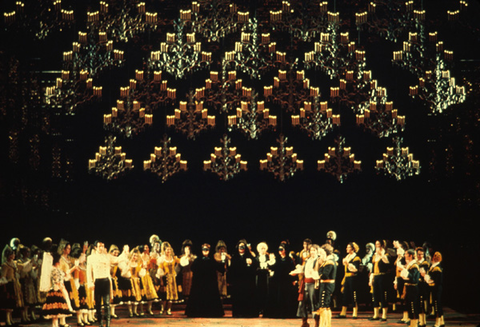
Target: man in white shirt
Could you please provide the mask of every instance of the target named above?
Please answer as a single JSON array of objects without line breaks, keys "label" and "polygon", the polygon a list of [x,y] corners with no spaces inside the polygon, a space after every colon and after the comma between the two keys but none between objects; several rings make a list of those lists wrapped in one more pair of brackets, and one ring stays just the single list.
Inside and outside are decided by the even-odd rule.
[{"label": "man in white shirt", "polygon": [[115,257],[107,253],[104,243],[97,241],[95,243],[95,252],[90,255],[87,259],[87,279],[88,287],[94,290],[94,295],[95,303],[99,324],[99,326],[103,327],[102,300],[105,308],[106,327],[110,327],[110,299],[112,286],[111,285],[110,269],[112,264],[118,264],[120,261],[125,260],[126,251],[125,247],[123,253],[119,257]]}]

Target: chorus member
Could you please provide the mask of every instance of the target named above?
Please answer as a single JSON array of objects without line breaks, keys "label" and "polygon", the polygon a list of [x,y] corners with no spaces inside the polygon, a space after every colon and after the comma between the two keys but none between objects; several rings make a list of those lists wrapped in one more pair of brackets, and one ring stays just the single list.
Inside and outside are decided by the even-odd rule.
[{"label": "chorus member", "polygon": [[399,305],[398,309],[403,312],[403,316],[401,320],[398,321],[398,323],[409,323],[408,311],[405,301],[404,286],[405,283],[403,278],[401,278],[401,272],[406,264],[404,256],[405,253],[408,249],[408,242],[400,242],[396,239],[393,243],[393,245],[396,250],[397,257],[394,263],[396,276],[394,282],[394,288],[396,291],[396,300]]},{"label": "chorus member", "polygon": [[14,325],[12,316],[14,309],[23,309],[24,305],[23,296],[20,282],[18,278],[18,270],[19,268],[15,259],[15,252],[10,245],[6,245],[2,253],[2,265],[0,283],[1,287],[0,296],[0,309],[4,310],[6,314],[6,326]]},{"label": "chorus member", "polygon": [[230,282],[232,302],[232,316],[238,318],[258,317],[258,310],[255,299],[256,292],[255,277],[256,277],[257,263],[248,248],[248,244],[244,239],[237,242],[237,252],[232,257],[231,264],[229,271]]},{"label": "chorus member", "polygon": [[192,244],[191,240],[186,239],[182,244],[181,255],[180,259],[184,262],[189,264],[182,265],[181,272],[181,280],[182,290],[183,296],[185,301],[187,301],[190,295],[191,286],[192,284],[193,272],[191,271],[191,267],[193,263],[197,256],[191,253]]},{"label": "chorus member", "polygon": [[[118,280],[121,274],[121,271],[118,264],[112,263],[110,267],[110,275],[112,287],[112,295],[110,307],[111,307],[111,318],[118,319],[118,317],[116,314],[116,307],[121,304],[122,298],[122,294],[118,284]],[[113,244],[109,248],[108,253],[116,258],[120,255],[120,251],[117,245]]]},{"label": "chorus member", "polygon": [[65,287],[64,282],[65,272],[59,268],[61,264],[60,262],[61,258],[60,254],[55,251],[52,254],[52,262],[53,266],[43,269],[42,274],[48,271],[49,280],[51,285],[49,290],[46,295],[46,301],[42,308],[42,316],[46,319],[52,319],[52,327],[59,327],[59,319],[71,316],[71,306],[69,302],[68,293]]},{"label": "chorus member", "polygon": [[426,260],[425,255],[425,250],[423,247],[419,247],[415,250],[416,254],[416,260],[418,264],[421,275],[420,275],[418,287],[419,289],[419,327],[425,327],[426,325],[428,303],[430,298],[430,291],[427,283],[425,282],[424,277],[425,273],[429,271],[430,267],[430,263]]},{"label": "chorus member", "polygon": [[445,326],[444,315],[442,303],[443,279],[443,269],[441,265],[442,259],[442,254],[439,252],[435,252],[432,258],[431,263],[432,263],[429,269],[428,274],[424,274],[425,281],[427,282],[432,294],[434,314],[435,316],[435,323],[434,327],[441,327]]},{"label": "chorus member", "polygon": [[27,323],[31,322],[30,317],[30,312],[34,321],[35,319],[35,307],[37,303],[36,288],[36,267],[37,269],[36,261],[31,256],[31,252],[29,248],[20,244],[18,251],[20,255],[17,261],[17,265],[19,269],[20,283],[22,288],[22,292],[24,299],[24,306],[21,319],[23,323]]},{"label": "chorus member", "polygon": [[[319,280],[319,308],[317,313],[320,318],[320,324],[323,327],[331,327],[331,322],[332,314],[331,310],[333,293],[335,289],[335,282],[337,267],[333,246],[328,243],[319,248],[318,255],[319,260],[317,261]],[[319,326],[318,320],[315,320],[315,327]]]},{"label": "chorus member", "polygon": [[257,249],[258,255],[254,258],[257,262],[256,281],[256,297],[259,314],[263,315],[267,304],[268,294],[270,275],[271,270],[270,269],[271,265],[275,262],[275,258],[274,254],[269,255],[268,250],[268,245],[264,242],[262,242],[257,245]]},{"label": "chorus member", "polygon": [[[78,291],[75,284],[73,277],[74,272],[79,268],[75,264],[75,260],[70,256],[71,250],[71,245],[68,241],[62,240],[59,245],[58,251],[61,256],[60,263],[60,269],[64,272],[65,276],[64,284],[69,296],[70,302],[73,310],[77,312],[77,318],[80,314],[79,307],[80,306],[79,302]],[[60,325],[66,325],[65,317],[60,317]]]},{"label": "chorus member", "polygon": [[217,262],[221,262],[224,266],[223,272],[217,270],[217,280],[219,292],[222,299],[226,299],[228,297],[227,280],[227,270],[231,263],[231,257],[228,253],[226,244],[223,240],[219,240],[216,245],[215,250],[214,258]]},{"label": "chorus member", "polygon": [[141,284],[145,299],[147,302],[147,312],[150,316],[154,315],[152,308],[153,302],[157,300],[158,298],[157,292],[150,273],[151,270],[156,268],[156,260],[153,256],[148,245],[143,245],[143,251],[141,257],[142,261],[141,280]]},{"label": "chorus member", "polygon": [[180,260],[175,256],[174,251],[169,242],[162,242],[162,253],[160,261],[158,263],[158,271],[157,276],[163,278],[163,282],[165,286],[165,296],[162,308],[160,314],[164,314],[163,313],[165,309],[167,315],[172,315],[171,309],[173,302],[178,300],[178,292],[176,278]]},{"label": "chorus member", "polygon": [[358,255],[359,247],[355,242],[351,242],[346,246],[346,251],[347,255],[342,261],[344,268],[344,278],[342,282],[342,286],[341,290],[342,296],[342,310],[338,317],[341,318],[345,318],[347,313],[348,306],[351,305],[353,306],[352,318],[358,318],[358,299],[357,295],[358,287],[358,274],[360,267],[361,259]]},{"label": "chorus member", "polygon": [[[389,267],[390,261],[387,255],[386,250],[386,246],[385,241],[381,240],[377,240],[375,243],[375,253],[372,258],[372,262],[373,266],[372,272],[370,276],[370,280],[369,284],[373,289],[373,302],[374,314],[371,320],[379,320],[386,321],[387,319],[388,304],[386,292],[384,279]],[[382,309],[382,314],[380,317],[380,309]]]},{"label": "chorus member", "polygon": [[[190,296],[188,299],[185,314],[189,317],[222,317],[224,312],[217,283],[217,272],[221,272],[225,270],[225,266],[224,262],[218,262],[211,257],[210,252],[210,244],[204,243],[201,249],[203,255],[196,257],[191,266],[192,274],[192,283]],[[180,260],[182,266],[189,265],[189,258],[185,256]]]},{"label": "chorus member", "polygon": [[269,265],[272,275],[270,279],[267,305],[264,317],[275,318],[292,318],[296,316],[297,302],[297,295],[296,278],[289,273],[295,269],[295,260],[289,256],[290,250],[287,242],[285,241],[279,244],[276,255],[273,260],[273,264]]},{"label": "chorus member", "polygon": [[418,285],[420,274],[418,265],[415,259],[415,250],[410,249],[405,252],[405,257],[406,265],[402,267],[401,276],[405,281],[405,301],[407,308],[410,321],[410,327],[418,327],[419,301],[419,292]]},{"label": "chorus member", "polygon": [[75,283],[78,287],[79,307],[77,311],[77,325],[82,327],[89,324],[88,319],[88,313],[89,309],[87,295],[87,291],[86,291],[88,287],[86,277],[86,252],[88,248],[88,242],[85,242],[81,248],[79,244],[73,246],[72,253],[72,257],[75,261],[75,265],[79,268],[73,272],[73,278]]},{"label": "chorus member", "polygon": [[[112,263],[118,264],[120,261],[124,260],[128,249],[126,246],[123,253],[119,257],[115,257],[107,253],[104,242],[96,241],[94,244],[96,252],[88,257],[87,270],[87,284],[90,289],[94,290],[94,300],[99,323],[100,327],[105,319],[106,327],[110,326],[111,313],[110,308],[111,284],[110,275],[110,271]],[[102,315],[102,304],[104,305],[105,313]]]},{"label": "chorus member", "polygon": [[315,269],[319,267],[317,264],[320,247],[313,243],[309,248],[310,252],[308,257],[303,265],[298,264],[295,270],[289,273],[292,275],[303,275],[302,278],[299,278],[298,301],[297,317],[302,318],[302,327],[309,327],[308,320],[309,312],[311,311],[316,325],[318,325],[320,317],[317,312],[318,308],[318,290],[316,290],[315,285],[319,278],[318,270]]}]

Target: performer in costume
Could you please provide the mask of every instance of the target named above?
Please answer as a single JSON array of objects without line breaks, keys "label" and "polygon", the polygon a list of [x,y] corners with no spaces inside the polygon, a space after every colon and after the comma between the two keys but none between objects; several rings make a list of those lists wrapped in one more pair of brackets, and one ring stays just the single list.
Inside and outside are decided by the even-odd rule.
[{"label": "performer in costume", "polygon": [[241,317],[245,318],[254,317],[258,317],[258,311],[255,299],[256,289],[255,282],[257,263],[254,259],[252,254],[248,249],[248,243],[243,239],[237,243],[237,252],[232,256],[231,265],[229,269],[229,276],[231,289],[232,303],[232,313],[233,317]]},{"label": "performer in costume", "polygon": [[18,273],[18,267],[15,258],[15,252],[10,245],[6,245],[2,253],[2,265],[0,283],[1,287],[0,296],[0,308],[6,311],[6,325],[9,326],[14,324],[12,316],[14,309],[23,309],[24,305],[23,296],[20,282],[17,277]]},{"label": "performer in costume", "polygon": [[292,318],[296,316],[297,302],[297,295],[298,297],[297,287],[295,286],[296,278],[289,273],[295,269],[295,264],[294,259],[289,256],[290,251],[288,242],[284,241],[280,243],[278,250],[278,255],[274,257],[273,264],[269,265],[269,268],[272,272],[273,276],[270,277],[268,297],[267,306],[265,312],[264,317],[275,318]]},{"label": "performer in costume", "polygon": [[34,310],[37,303],[36,288],[36,281],[37,267],[36,260],[32,260],[30,248],[19,244],[19,251],[18,251],[20,255],[17,261],[17,265],[19,269],[20,279],[20,283],[22,287],[22,292],[24,299],[24,307],[22,311],[22,317],[21,319],[22,323],[27,323],[31,322],[30,317],[30,312],[34,321],[35,319],[35,314]]},{"label": "performer in costume", "polygon": [[327,243],[320,248],[318,252],[319,255],[316,263],[319,277],[319,308],[317,313],[320,318],[320,323],[316,319],[315,327],[319,327],[319,323],[323,327],[331,327],[331,322],[332,314],[331,309],[333,293],[335,289],[335,282],[337,267],[336,258],[335,258],[333,246]]},{"label": "performer in costume", "polygon": [[144,316],[143,303],[146,299],[144,290],[141,279],[146,273],[145,269],[143,267],[143,263],[139,249],[136,247],[130,254],[130,258],[128,266],[131,274],[130,276],[130,280],[132,284],[133,296],[134,296],[133,307],[133,315],[137,317]]},{"label": "performer in costume", "polygon": [[59,319],[71,316],[71,306],[69,302],[68,293],[64,285],[64,271],[60,269],[60,265],[61,255],[55,251],[52,254],[52,262],[53,266],[47,267],[41,272],[43,273],[48,271],[48,277],[44,276],[41,278],[46,278],[50,280],[51,287],[50,288],[46,295],[46,301],[42,308],[42,314],[45,319],[52,319],[52,327],[59,327]]},{"label": "performer in costume", "polygon": [[442,259],[442,254],[439,252],[435,252],[432,258],[432,264],[428,272],[428,274],[424,274],[424,278],[431,290],[432,297],[433,301],[433,305],[435,317],[435,323],[434,327],[445,327],[444,314],[442,304],[443,278],[443,269],[441,265]]},{"label": "performer in costume", "polygon": [[415,251],[412,249],[410,249],[405,252],[405,256],[406,266],[402,266],[401,276],[405,281],[405,302],[408,309],[408,313],[410,321],[410,327],[418,327],[419,301],[418,283],[420,275],[419,267],[415,259]]},{"label": "performer in costume", "polygon": [[256,281],[256,297],[258,310],[260,315],[263,315],[267,304],[269,286],[270,272],[270,268],[275,262],[275,258],[274,254],[268,254],[268,245],[264,242],[260,242],[257,246],[258,255],[254,258],[257,262]]},{"label": "performer in costume", "polygon": [[[112,263],[110,269],[110,276],[112,283],[112,297],[110,305],[111,309],[111,318],[118,319],[115,311],[117,306],[121,304],[122,298],[122,294],[119,288],[118,283],[118,279],[121,273],[121,271],[117,264]],[[117,245],[112,244],[109,249],[108,253],[115,257],[119,257],[120,251]]]},{"label": "performer in costume", "polygon": [[427,323],[427,315],[426,315],[428,307],[428,301],[430,297],[430,290],[427,284],[424,279],[424,275],[428,272],[430,268],[430,264],[425,258],[425,250],[423,247],[419,247],[415,250],[416,254],[416,260],[419,267],[420,275],[418,286],[419,290],[419,327],[425,327]]},{"label": "performer in costume", "polygon": [[358,318],[358,303],[357,299],[358,279],[358,274],[362,260],[357,254],[359,250],[359,246],[354,242],[352,242],[347,245],[346,249],[347,255],[342,262],[344,266],[345,275],[342,284],[341,292],[343,296],[342,299],[342,310],[338,317],[339,318],[346,318],[346,316],[348,305],[353,304],[353,309],[352,318]]},{"label": "performer in costume", "polygon": [[231,263],[231,257],[228,253],[226,244],[223,240],[219,240],[216,245],[215,250],[214,258],[217,262],[221,262],[224,266],[223,272],[217,270],[217,280],[219,292],[222,299],[228,298],[227,279],[227,271],[228,267]]},{"label": "performer in costume", "polygon": [[[125,257],[128,252],[128,247],[124,247],[124,251],[119,257],[115,257],[107,253],[104,243],[97,240],[94,244],[96,249],[96,253],[89,255],[87,266],[87,283],[89,288],[94,290],[95,305],[98,318],[99,325],[102,326],[105,317],[105,327],[110,327],[111,312],[110,307],[111,289],[112,291],[110,276],[110,270],[112,263],[118,264],[122,261],[125,261]],[[103,304],[106,312],[102,315],[102,304]]]},{"label": "performer in costume", "polygon": [[409,319],[407,307],[405,302],[404,285],[405,284],[404,280],[401,276],[401,272],[406,264],[404,256],[406,250],[408,250],[408,242],[400,242],[396,239],[393,243],[393,245],[396,250],[397,257],[394,263],[396,276],[394,282],[394,288],[396,291],[396,299],[399,304],[398,309],[403,312],[403,316],[401,320],[398,321],[398,323],[409,323]]},{"label": "performer in costume", "polygon": [[160,313],[162,315],[165,309],[167,315],[172,315],[171,309],[173,302],[178,300],[178,292],[176,280],[177,271],[179,264],[179,259],[175,256],[174,251],[169,242],[162,242],[162,254],[159,260],[158,265],[158,270],[157,277],[160,277],[164,279],[165,291],[165,296],[163,306]]},{"label": "performer in costume", "polygon": [[[386,252],[386,246],[384,241],[378,240],[375,243],[375,253],[372,258],[373,268],[372,274],[370,276],[370,280],[369,284],[373,289],[373,298],[374,316],[369,320],[379,320],[386,321],[387,319],[388,304],[387,300],[386,291],[384,287],[384,282],[385,274],[387,273],[390,262]],[[380,318],[380,307],[382,310],[382,315]]]},{"label": "performer in costume", "polygon": [[[61,241],[58,247],[58,252],[61,256],[60,263],[60,268],[65,274],[64,284],[69,296],[72,307],[77,313],[77,318],[80,314],[80,311],[77,311],[79,309],[79,300],[78,293],[73,277],[73,273],[79,268],[74,263],[74,259],[70,256],[71,250],[71,245],[68,241],[62,240]],[[65,317],[61,317],[59,322],[61,326],[66,325]]]},{"label": "performer in costume", "polygon": [[191,253],[192,244],[191,240],[186,239],[182,244],[181,255],[180,260],[184,259],[184,263],[188,262],[188,264],[182,266],[180,275],[181,277],[182,294],[185,301],[187,301],[190,295],[190,291],[192,282],[193,273],[191,270],[191,266],[197,257],[197,256]]},{"label": "performer in costume", "polygon": [[157,291],[156,290],[152,279],[150,274],[150,270],[154,269],[156,266],[156,259],[152,258],[149,246],[144,244],[143,251],[141,258],[143,263],[142,265],[142,269],[140,273],[141,277],[141,283],[145,299],[147,302],[147,312],[150,316],[154,315],[152,308],[153,302],[158,299]]},{"label": "performer in costume", "polygon": [[[222,317],[224,313],[217,283],[217,271],[223,272],[225,268],[224,262],[218,262],[210,257],[210,245],[205,242],[202,246],[202,256],[195,259],[191,265],[193,276],[190,296],[188,299],[185,314],[189,317]],[[190,265],[190,261],[187,256],[183,256],[180,260],[182,266]]]},{"label": "performer in costume", "polygon": [[303,275],[303,277],[299,278],[298,301],[297,317],[302,317],[302,327],[308,327],[308,312],[311,311],[315,322],[315,326],[318,326],[320,317],[317,312],[318,308],[318,290],[315,289],[315,283],[320,278],[317,269],[318,267],[317,262],[320,248],[317,244],[310,245],[310,253],[304,265],[298,264],[295,270],[290,273],[292,275]]},{"label": "performer in costume", "polygon": [[86,267],[86,252],[88,248],[88,242],[85,242],[80,249],[80,244],[75,244],[72,248],[72,256],[75,261],[75,265],[79,268],[73,272],[73,278],[76,285],[78,285],[79,308],[77,311],[77,324],[82,327],[90,324],[88,320],[88,312],[89,310],[87,298],[87,292]]}]

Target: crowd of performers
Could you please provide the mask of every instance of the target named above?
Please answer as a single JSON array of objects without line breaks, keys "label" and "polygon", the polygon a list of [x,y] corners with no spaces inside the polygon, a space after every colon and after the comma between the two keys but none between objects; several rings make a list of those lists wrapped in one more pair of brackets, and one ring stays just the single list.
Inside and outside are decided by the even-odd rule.
[{"label": "crowd of performers", "polygon": [[335,318],[347,318],[347,310],[352,309],[351,318],[358,318],[359,304],[374,312],[370,320],[387,321],[388,307],[404,313],[399,323],[426,327],[428,314],[435,317],[434,327],[444,326],[441,298],[442,292],[442,254],[433,251],[427,242],[421,248],[407,242],[378,240],[365,246],[363,253],[355,242],[347,243],[345,251],[335,247],[336,233],[330,230],[323,245],[313,244],[310,239],[304,239],[302,251],[293,252],[288,241],[282,241],[272,252],[263,241],[254,250],[246,240],[240,240],[230,254],[224,241],[219,241],[214,248],[206,243],[196,247],[188,239],[183,242],[180,252],[177,256],[169,242],[162,242],[157,235],[152,235],[148,244],[134,247],[110,245],[108,249],[102,241],[79,244],[61,240],[56,244],[46,237],[40,247],[23,245],[16,237],[3,249],[0,285],[0,309],[4,310],[7,326],[14,324],[13,313],[19,313],[22,324],[40,319],[52,319],[52,327],[67,326],[67,317],[76,317],[77,326],[93,325],[110,326],[111,318],[118,318],[115,309],[120,305],[126,306],[129,317],[172,315],[172,305],[184,302],[186,317],[224,317],[224,303],[231,303],[233,317],[302,318],[302,327],[309,327],[309,317],[313,316],[314,327],[330,327],[332,320],[332,307],[342,310]]}]

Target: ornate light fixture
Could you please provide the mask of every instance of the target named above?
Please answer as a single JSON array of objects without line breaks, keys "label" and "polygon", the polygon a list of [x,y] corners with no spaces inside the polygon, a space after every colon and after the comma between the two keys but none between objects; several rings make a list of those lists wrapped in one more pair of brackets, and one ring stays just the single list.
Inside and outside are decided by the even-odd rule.
[{"label": "ornate light fixture", "polygon": [[93,86],[93,79],[89,77],[88,71],[77,72],[79,71],[62,71],[61,76],[56,79],[56,86],[50,86],[45,88],[45,102],[49,105],[60,106],[66,109],[66,112],[72,114],[75,110],[78,107],[99,99],[102,97],[102,87]]},{"label": "ornate light fixture", "polygon": [[123,0],[121,1],[112,2],[113,6],[105,1],[100,1],[99,10],[94,12],[87,12],[87,26],[90,31],[103,31],[114,38],[116,41],[127,42],[137,34],[148,30],[155,31],[158,23],[157,13],[152,13],[146,12],[145,2]]},{"label": "ornate light fixture", "polygon": [[351,147],[345,147],[345,140],[343,136],[338,136],[335,141],[336,145],[335,147],[328,147],[328,153],[325,153],[325,160],[318,160],[317,165],[318,163],[317,169],[320,171],[324,171],[336,177],[339,182],[343,183],[349,174],[361,171],[361,161],[355,160],[355,155],[351,151]]},{"label": "ornate light fixture", "polygon": [[195,32],[189,33],[184,32],[186,25],[185,20],[180,19],[174,22],[174,27],[175,33],[166,33],[166,42],[161,42],[159,51],[152,51],[148,61],[148,65],[151,70],[161,70],[166,72],[178,79],[183,79],[190,74],[202,69],[208,69],[212,61],[211,56],[211,52],[207,52],[201,51],[201,42],[196,42]]},{"label": "ornate light fixture", "polygon": [[240,105],[240,101],[251,101],[252,97],[252,89],[243,85],[242,79],[237,79],[236,71],[228,71],[228,74],[225,69],[223,69],[221,75],[216,71],[210,71],[210,78],[205,80],[205,86],[201,88],[196,89],[195,98],[199,101],[204,101],[208,106],[212,106],[217,110],[226,112]]},{"label": "ornate light fixture", "polygon": [[181,154],[177,152],[177,148],[168,146],[171,142],[171,138],[167,137],[167,135],[164,135],[162,146],[154,148],[154,153],[150,154],[150,159],[144,161],[144,171],[148,171],[157,175],[161,179],[162,183],[166,182],[172,176],[182,170],[185,171],[187,170],[187,160],[181,160]]},{"label": "ornate light fixture", "polygon": [[79,31],[79,41],[73,43],[73,47],[72,50],[63,53],[63,70],[82,71],[87,71],[90,77],[94,77],[102,71],[109,68],[122,66],[124,63],[124,52],[113,48],[113,41],[107,39],[107,35],[106,32],[95,33],[92,29],[88,33]]},{"label": "ornate light fixture", "polygon": [[192,89],[187,96],[188,101],[180,101],[180,109],[175,109],[175,115],[167,115],[167,126],[174,126],[176,130],[186,134],[188,139],[195,139],[198,134],[208,128],[213,128],[215,125],[215,116],[208,116],[208,109],[203,108],[203,101],[197,101],[194,91]]},{"label": "ornate light fixture", "polygon": [[173,104],[176,100],[176,89],[168,87],[168,80],[162,80],[162,71],[156,71],[153,72],[147,69],[146,71],[140,70],[135,70],[135,79],[130,79],[130,83],[129,88],[123,88],[121,91],[125,93],[128,89],[130,98],[134,101],[140,102],[145,108],[146,112],[152,112],[159,108],[157,107]]},{"label": "ornate light fixture", "polygon": [[277,122],[277,117],[269,114],[269,109],[264,108],[264,101],[257,101],[257,93],[251,91],[251,101],[241,101],[241,107],[236,109],[236,115],[228,115],[228,122],[229,130],[238,129],[244,133],[250,139],[258,139],[259,134],[263,131],[269,128],[275,129]]},{"label": "ornate light fixture", "polygon": [[365,109],[363,114],[356,114],[356,121],[357,125],[361,126],[368,131],[380,138],[389,136],[390,135],[404,130],[405,122],[405,116],[398,116],[398,109],[393,109],[393,102],[391,101],[387,102],[383,100],[379,102],[370,102],[369,109]]},{"label": "ornate light fixture", "polygon": [[204,171],[210,171],[217,174],[221,180],[227,181],[234,177],[242,171],[247,171],[247,161],[241,161],[241,155],[237,153],[236,147],[230,147],[231,139],[225,134],[221,140],[222,146],[218,147],[215,147],[215,152],[211,154],[211,159],[204,161]]},{"label": "ornate light fixture", "polygon": [[[218,42],[228,35],[237,31],[239,23],[237,20],[237,5],[228,0],[214,0],[210,1],[206,0],[200,1],[193,1],[191,12],[193,24],[192,29],[204,37],[209,42]],[[189,11],[182,13],[188,17]]]},{"label": "ornate light fixture", "polygon": [[340,115],[333,115],[332,109],[328,109],[328,101],[320,102],[320,97],[316,96],[314,102],[314,103],[306,101],[304,103],[304,108],[300,108],[300,115],[291,115],[292,121],[292,126],[298,126],[303,130],[307,132],[308,136],[315,140],[320,140],[332,130],[334,126],[340,126]]},{"label": "ornate light fixture", "polygon": [[105,114],[103,120],[105,129],[117,132],[123,134],[129,138],[143,131],[145,127],[153,123],[153,119],[152,108],[141,107],[142,103],[134,99],[133,95],[136,88],[136,80],[131,80],[129,86],[120,88],[120,96],[122,100],[117,100],[117,106],[112,108],[111,114]]},{"label": "ornate light fixture", "polygon": [[413,154],[409,153],[409,147],[401,147],[403,142],[403,138],[399,137],[395,137],[393,140],[395,147],[387,147],[387,153],[383,153],[383,160],[376,160],[376,169],[379,174],[389,175],[395,177],[397,181],[403,180],[409,176],[419,175],[420,171],[420,165],[418,160],[413,160]]},{"label": "ornate light fixture", "polygon": [[115,147],[116,137],[109,135],[105,140],[105,146],[100,146],[99,151],[95,155],[95,159],[89,159],[89,172],[108,180],[112,180],[116,179],[127,171],[133,168],[132,159],[126,159],[126,154],[122,152],[122,146]]},{"label": "ornate light fixture", "polygon": [[4,13],[4,20],[7,29],[14,31],[26,31],[32,34],[36,38],[40,40],[45,39],[51,32],[71,27],[74,22],[74,14],[73,10],[66,10],[61,8],[61,0],[40,0],[36,1],[28,1],[27,7],[22,1],[16,1],[16,7],[15,11]]},{"label": "ornate light fixture", "polygon": [[293,176],[299,170],[303,170],[303,160],[298,159],[296,153],[293,153],[293,147],[287,147],[286,145],[288,138],[281,134],[278,140],[279,146],[277,147],[271,147],[271,152],[267,154],[267,159],[260,160],[260,170],[266,170],[275,175],[273,176],[283,182],[287,179]]}]

